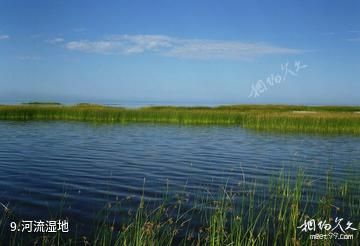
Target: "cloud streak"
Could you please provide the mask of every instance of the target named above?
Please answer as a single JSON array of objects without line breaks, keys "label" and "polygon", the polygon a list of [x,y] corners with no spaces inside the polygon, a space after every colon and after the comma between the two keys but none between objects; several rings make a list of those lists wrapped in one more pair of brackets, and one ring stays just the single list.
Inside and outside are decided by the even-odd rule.
[{"label": "cloud streak", "polygon": [[62,38],[56,37],[58,38],[55,38],[47,40],[45,41],[51,44],[56,44],[63,43],[65,40]]},{"label": "cloud streak", "polygon": [[65,43],[65,46],[68,50],[89,53],[108,54],[129,55],[133,54],[152,53],[164,56],[181,58],[200,59],[245,59],[257,56],[277,54],[298,54],[303,52],[301,50],[276,46],[264,43],[254,43],[235,41],[209,40],[203,39],[183,39],[162,35],[112,35],[100,40],[83,40],[73,41]]},{"label": "cloud streak", "polygon": [[0,40],[5,40],[10,38],[10,36],[8,35],[3,34],[1,35],[0,33]]}]

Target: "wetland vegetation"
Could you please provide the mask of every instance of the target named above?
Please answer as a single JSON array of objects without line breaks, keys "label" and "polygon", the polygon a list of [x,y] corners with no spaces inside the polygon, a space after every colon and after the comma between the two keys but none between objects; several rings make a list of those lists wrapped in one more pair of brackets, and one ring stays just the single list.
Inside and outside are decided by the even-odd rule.
[{"label": "wetland vegetation", "polygon": [[[332,175],[329,171],[325,184],[319,188],[323,193],[310,192],[309,186],[316,185],[310,176],[306,176],[300,169],[295,179],[281,172],[278,177],[272,178],[266,190],[258,189],[256,182],[249,184],[242,183],[240,189],[235,189],[226,185],[219,187],[218,195],[209,193],[202,193],[189,209],[184,209],[188,199],[181,194],[174,200],[165,193],[161,202],[155,203],[146,202],[143,195],[138,202],[138,207],[133,212],[129,211],[125,222],[121,224],[117,223],[118,210],[130,197],[114,202],[109,202],[98,215],[98,219],[93,223],[93,232],[89,235],[58,233],[54,234],[48,233],[29,234],[13,232],[10,236],[6,234],[9,221],[15,221],[19,219],[12,213],[11,208],[1,211],[0,224],[0,235],[2,239],[7,238],[11,245],[27,245],[31,242],[37,245],[165,245],[285,245],[358,245],[359,239],[360,197],[358,188],[360,184],[357,171],[341,184],[332,181]],[[348,218],[353,229],[347,229],[346,233],[353,236],[351,240],[343,240],[334,237],[328,240],[311,240],[310,235],[316,231],[302,231],[302,225],[311,219],[324,221],[334,228],[335,218]],[[331,234],[328,229],[317,229],[316,233]],[[343,221],[343,229],[347,223]],[[146,186],[144,181],[144,191]]]},{"label": "wetland vegetation", "polygon": [[0,120],[63,120],[120,123],[129,123],[133,122],[142,123],[162,123],[216,125],[237,125],[246,128],[257,130],[266,130],[282,132],[318,133],[331,134],[349,134],[360,135],[360,107],[342,106],[303,106],[281,105],[236,105],[212,107],[184,107],[162,106],[155,106],[132,109],[120,107],[112,107],[85,103],[72,106],[68,106],[53,104],[53,105],[36,103],[37,104],[19,105],[4,105],[0,106]]}]

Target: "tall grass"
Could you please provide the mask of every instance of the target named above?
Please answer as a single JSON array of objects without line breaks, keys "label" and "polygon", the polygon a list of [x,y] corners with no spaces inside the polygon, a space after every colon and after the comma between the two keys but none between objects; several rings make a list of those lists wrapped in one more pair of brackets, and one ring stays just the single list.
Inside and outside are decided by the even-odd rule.
[{"label": "tall grass", "polygon": [[257,130],[268,130],[282,132],[317,133],[332,134],[347,134],[360,135],[360,107],[336,107],[332,106],[322,107],[291,106],[263,105],[246,105],[211,107],[165,107],[167,106],[148,107],[137,109],[129,109],[117,107],[109,107],[98,105],[83,104],[72,106],[22,105],[0,106],[0,120],[60,120],[83,121],[115,123],[129,123],[133,122],[162,123],[215,125],[236,125],[247,128]]},{"label": "tall grass", "polygon": [[[11,243],[5,245],[28,245],[36,241],[40,245],[162,245],[209,245],[213,246],[234,245],[358,245],[360,225],[360,209],[359,178],[357,174],[347,178],[345,182],[341,184],[332,181],[330,173],[323,187],[317,187],[324,191],[318,194],[310,191],[309,187],[312,183],[301,170],[294,179],[282,172],[277,178],[273,178],[265,191],[259,190],[256,183],[246,184],[238,190],[225,186],[220,189],[219,195],[203,196],[189,208],[179,210],[180,202],[171,203],[166,194],[161,204],[153,206],[146,202],[143,195],[139,201],[136,213],[129,216],[125,223],[121,225],[115,222],[116,217],[115,212],[120,208],[121,202],[112,205],[108,204],[101,213],[99,223],[95,225],[92,233],[86,236],[37,234],[31,235],[8,232],[7,223],[15,218],[10,211],[4,211],[0,221],[1,235],[2,242],[6,242],[4,238]],[[309,238],[314,232],[303,232],[298,228],[304,221],[312,218],[329,222],[336,217],[343,217],[345,221],[350,220],[358,231],[346,231],[354,235],[352,240],[315,240]],[[316,232],[326,234],[330,232],[324,230]]]}]

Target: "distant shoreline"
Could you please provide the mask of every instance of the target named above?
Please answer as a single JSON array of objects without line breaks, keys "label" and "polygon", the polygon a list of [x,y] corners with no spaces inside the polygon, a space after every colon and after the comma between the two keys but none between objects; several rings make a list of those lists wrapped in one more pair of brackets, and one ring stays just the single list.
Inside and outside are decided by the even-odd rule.
[{"label": "distant shoreline", "polygon": [[136,108],[155,106],[163,106],[186,107],[215,107],[222,106],[245,105],[257,105],[261,106],[266,105],[291,106],[321,107],[328,107],[326,106],[337,107],[360,107],[360,104],[340,103],[330,103],[326,104],[312,103],[268,103],[264,102],[254,103],[231,101],[168,101],[136,100],[133,101],[129,100],[122,100],[118,101],[112,100],[63,100],[56,101],[49,100],[31,100],[27,101],[19,100],[0,100],[0,105],[9,105],[48,104],[56,104],[66,106],[74,106],[83,103],[117,107]]}]

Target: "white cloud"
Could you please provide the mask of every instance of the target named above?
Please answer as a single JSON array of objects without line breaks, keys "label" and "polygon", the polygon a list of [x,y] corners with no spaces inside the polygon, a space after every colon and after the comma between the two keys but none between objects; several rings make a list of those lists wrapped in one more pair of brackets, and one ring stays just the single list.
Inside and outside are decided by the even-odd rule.
[{"label": "white cloud", "polygon": [[45,41],[51,44],[56,44],[63,43],[65,40],[62,38],[56,37],[58,38],[49,39],[51,40],[47,40]]},{"label": "white cloud", "polygon": [[95,53],[111,54],[116,52],[116,50],[120,49],[119,45],[121,45],[119,43],[110,41],[97,41],[93,42],[85,40],[81,40],[79,41],[75,41],[69,42],[66,44],[66,48],[70,50],[75,50],[84,52]]},{"label": "white cloud", "polygon": [[73,41],[66,43],[65,47],[70,50],[90,53],[109,54],[138,54],[148,52],[152,52],[160,55],[183,58],[202,59],[237,59],[250,58],[256,56],[274,54],[298,54],[303,52],[297,49],[285,48],[263,43],[252,43],[236,41],[202,40],[204,39],[182,39],[161,35],[113,35],[97,41],[85,40]]},{"label": "white cloud", "polygon": [[176,46],[165,53],[165,55],[177,57],[205,59],[217,58],[224,59],[229,58],[236,59],[243,58],[247,58],[255,56],[273,54],[297,54],[301,52],[298,50],[287,48],[283,48],[261,43],[247,43],[232,41],[218,41],[196,40],[187,40],[181,44]]},{"label": "white cloud", "polygon": [[11,37],[9,35],[1,34],[0,35],[0,40],[10,39],[9,38]]}]

